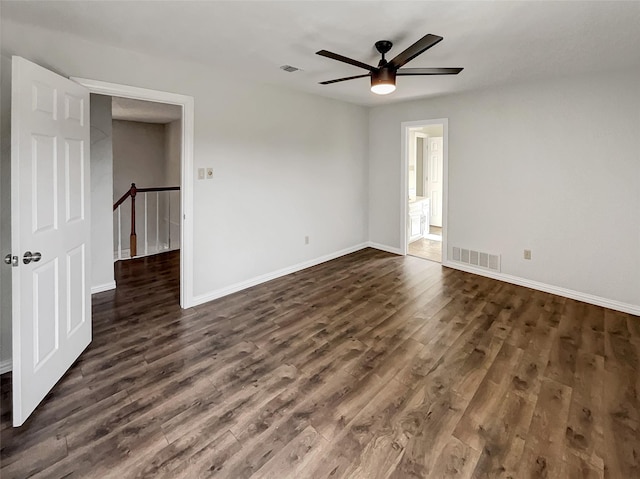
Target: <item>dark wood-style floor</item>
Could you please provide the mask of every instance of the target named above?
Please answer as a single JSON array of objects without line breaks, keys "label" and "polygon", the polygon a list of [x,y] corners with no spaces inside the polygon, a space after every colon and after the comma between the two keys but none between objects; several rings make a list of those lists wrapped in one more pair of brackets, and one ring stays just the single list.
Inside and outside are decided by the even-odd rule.
[{"label": "dark wood-style floor", "polygon": [[94,341],[21,429],[10,428],[10,378],[5,374],[2,387],[1,478],[198,478],[203,477],[254,478],[614,478],[640,478],[640,318],[449,269],[432,262],[367,249],[188,310],[178,308],[177,254],[171,253],[117,264],[118,290],[94,295]]}]

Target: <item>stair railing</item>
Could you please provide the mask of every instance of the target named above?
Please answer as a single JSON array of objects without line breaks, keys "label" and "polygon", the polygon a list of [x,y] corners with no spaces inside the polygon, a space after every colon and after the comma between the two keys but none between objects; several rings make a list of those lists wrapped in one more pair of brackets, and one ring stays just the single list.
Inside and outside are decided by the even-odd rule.
[{"label": "stair railing", "polygon": [[[122,259],[122,237],[121,206],[129,197],[131,200],[131,213],[130,224],[129,249],[131,258],[138,256],[136,225],[136,196],[140,193],[144,194],[144,236],[145,240],[144,247],[144,255],[148,254],[148,233],[147,229],[148,225],[147,206],[147,193],[156,193],[156,252],[160,251],[159,236],[159,228],[160,192],[180,191],[180,186],[170,187],[163,187],[141,188],[136,187],[135,183],[132,183],[130,189],[121,196],[113,206],[113,212],[117,210],[118,240],[118,254],[117,259]],[[171,225],[170,216],[170,200],[167,203],[169,209],[167,218],[168,220],[168,243],[170,247],[170,229]]]}]

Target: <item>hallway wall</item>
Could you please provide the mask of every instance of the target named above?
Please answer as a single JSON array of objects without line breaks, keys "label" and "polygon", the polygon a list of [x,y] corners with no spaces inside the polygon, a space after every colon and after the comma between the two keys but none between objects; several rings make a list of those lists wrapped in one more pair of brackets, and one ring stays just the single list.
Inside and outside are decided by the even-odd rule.
[{"label": "hallway wall", "polygon": [[[180,158],[176,161],[172,159],[175,154],[175,137],[168,139],[166,124],[117,120],[113,120],[113,202],[117,201],[130,187],[133,182],[139,188],[173,186],[180,186]],[[156,239],[162,250],[164,245],[168,246],[170,239],[168,216],[170,210],[179,210],[179,192],[175,193],[159,193],[157,202],[156,193],[147,193],[147,243],[150,250],[156,248]],[[140,193],[136,198],[136,226],[138,254],[143,254],[145,242],[144,193]],[[121,230],[122,249],[129,250],[131,201],[127,199],[121,208],[122,225]],[[114,252],[118,245],[116,216],[114,214]],[[179,149],[180,135],[176,141]],[[173,204],[168,204],[169,194]],[[158,222],[156,222],[156,210],[158,210]],[[179,239],[179,223],[176,235]],[[174,237],[173,246],[180,246],[176,243]],[[156,237],[156,224],[159,228]],[[176,234],[175,228],[171,233]]]},{"label": "hallway wall", "polygon": [[93,291],[111,289],[115,286],[113,263],[113,226],[112,221],[113,173],[111,97],[92,94],[90,98],[91,148],[91,162],[90,166],[91,174],[91,232],[92,278],[91,285]]}]

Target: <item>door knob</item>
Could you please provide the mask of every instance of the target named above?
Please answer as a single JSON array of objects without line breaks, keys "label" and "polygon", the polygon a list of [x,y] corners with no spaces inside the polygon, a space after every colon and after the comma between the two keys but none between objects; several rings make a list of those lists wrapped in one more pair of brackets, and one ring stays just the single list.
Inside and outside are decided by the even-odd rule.
[{"label": "door knob", "polygon": [[41,257],[41,253],[39,252],[31,253],[30,251],[26,251],[23,256],[23,262],[24,264],[28,264],[33,261],[33,262],[37,262],[40,261]]},{"label": "door knob", "polygon": [[4,260],[5,264],[13,266],[13,267],[18,266],[18,256],[12,256],[11,254],[7,254],[4,258]]}]

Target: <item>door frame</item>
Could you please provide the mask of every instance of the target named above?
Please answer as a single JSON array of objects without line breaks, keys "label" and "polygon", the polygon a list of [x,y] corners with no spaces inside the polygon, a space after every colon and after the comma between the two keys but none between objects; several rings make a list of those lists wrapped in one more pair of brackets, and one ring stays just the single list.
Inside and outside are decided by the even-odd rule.
[{"label": "door frame", "polygon": [[401,195],[400,200],[400,221],[401,255],[406,256],[408,252],[407,222],[408,208],[408,176],[410,129],[430,125],[440,124],[443,125],[443,164],[442,219],[442,264],[448,261],[447,233],[448,225],[448,118],[441,118],[401,122],[401,164],[400,179],[401,183],[400,188]]},{"label": "door frame", "polygon": [[75,77],[69,78],[88,89],[90,93],[176,105],[182,108],[181,125],[182,129],[181,162],[181,211],[180,276],[180,306],[184,309],[194,306],[193,293],[193,198],[194,180],[193,176],[194,126],[194,98],[190,96],[95,80]]}]

